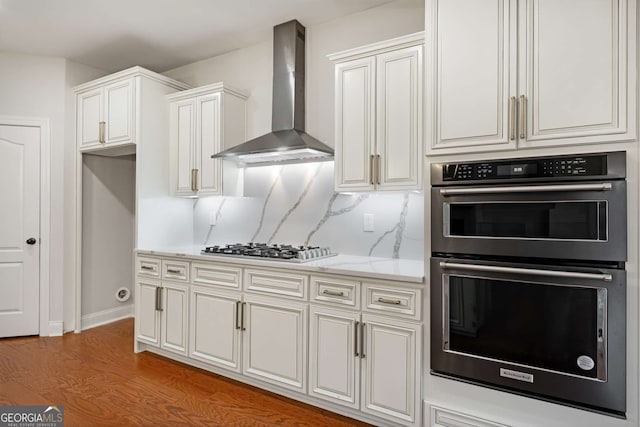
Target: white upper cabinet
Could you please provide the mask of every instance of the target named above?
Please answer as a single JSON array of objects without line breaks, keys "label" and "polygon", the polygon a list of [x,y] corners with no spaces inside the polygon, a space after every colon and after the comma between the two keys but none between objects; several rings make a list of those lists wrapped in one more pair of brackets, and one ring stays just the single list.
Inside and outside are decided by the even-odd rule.
[{"label": "white upper cabinet", "polygon": [[82,152],[112,156],[136,153],[136,147],[139,143],[145,128],[158,127],[158,123],[145,123],[141,113],[144,109],[147,120],[157,115],[157,110],[167,108],[152,101],[156,94],[163,95],[170,92],[187,88],[188,86],[140,67],[134,67],[81,85],[73,89],[76,94],[76,137],[78,149]]},{"label": "white upper cabinet", "polygon": [[636,0],[595,0],[587,2],[579,0],[426,0],[427,48],[426,129],[427,154],[459,153],[531,147],[542,147],[632,140],[636,138],[636,29],[635,24]]},{"label": "white upper cabinet", "polygon": [[405,190],[421,188],[422,121],[423,85],[422,69],[423,33],[418,33],[330,55],[330,59],[335,62],[335,187],[336,191]]},{"label": "white upper cabinet", "polygon": [[98,150],[115,146],[129,145],[133,146],[136,142],[135,135],[134,97],[135,89],[135,79],[131,77],[126,77],[115,82],[101,87],[88,90],[77,94],[77,135],[78,147],[82,152]]},{"label": "white upper cabinet", "polygon": [[219,83],[174,94],[167,97],[170,104],[170,171],[171,193],[176,196],[241,195],[236,165],[229,162],[210,158],[213,154],[246,141],[246,95]]}]

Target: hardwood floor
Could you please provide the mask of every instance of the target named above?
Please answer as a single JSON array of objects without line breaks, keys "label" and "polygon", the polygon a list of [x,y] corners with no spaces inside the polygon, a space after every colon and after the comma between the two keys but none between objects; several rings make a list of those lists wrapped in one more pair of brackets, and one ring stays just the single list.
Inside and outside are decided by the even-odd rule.
[{"label": "hardwood floor", "polygon": [[220,376],[145,352],[133,354],[133,319],[129,319],[76,334],[68,334],[63,337],[40,338],[36,337],[0,339],[0,405],[64,405],[65,426],[334,426],[366,426],[367,424],[273,394]]}]

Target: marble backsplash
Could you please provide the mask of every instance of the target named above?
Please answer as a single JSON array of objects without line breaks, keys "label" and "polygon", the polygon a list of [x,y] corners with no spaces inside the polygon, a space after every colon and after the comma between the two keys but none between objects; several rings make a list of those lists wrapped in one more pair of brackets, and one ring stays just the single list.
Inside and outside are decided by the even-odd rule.
[{"label": "marble backsplash", "polygon": [[[244,170],[244,197],[208,197],[197,199],[194,203],[194,244],[203,246],[221,244],[254,242],[322,246],[328,246],[335,252],[342,254],[423,260],[424,250],[424,198],[422,192],[398,192],[334,193],[333,161],[279,166],[252,167]],[[363,231],[364,214],[372,214],[374,218],[374,231]],[[215,225],[210,225],[213,218]]]}]

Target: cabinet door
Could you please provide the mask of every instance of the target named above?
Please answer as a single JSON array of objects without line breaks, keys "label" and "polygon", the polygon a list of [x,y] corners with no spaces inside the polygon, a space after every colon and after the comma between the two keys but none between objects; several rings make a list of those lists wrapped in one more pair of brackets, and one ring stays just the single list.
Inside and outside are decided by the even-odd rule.
[{"label": "cabinet door", "polygon": [[243,374],[299,392],[306,393],[307,349],[307,305],[298,303],[250,295],[245,295],[245,301],[243,309],[245,328],[243,340]]},{"label": "cabinet door", "polygon": [[376,139],[377,157],[378,189],[403,190],[421,188],[422,148],[422,46],[413,46],[377,56],[377,97],[376,120],[377,126]]},{"label": "cabinet door", "polygon": [[100,145],[100,125],[103,115],[102,109],[103,103],[103,93],[101,88],[77,94],[76,104],[77,120],[77,139],[78,149],[81,149]]},{"label": "cabinet door", "polygon": [[626,0],[530,0],[521,2],[520,39],[520,94],[526,96],[526,139],[519,145],[532,147],[565,144],[627,140],[635,138],[636,114],[636,85],[635,64],[636,46],[635,25],[627,25],[635,20],[635,8]]},{"label": "cabinet door", "polygon": [[136,311],[135,316],[135,330],[136,340],[156,346],[160,345],[160,312],[157,305],[158,301],[157,295],[157,291],[160,287],[160,283],[155,281],[143,279],[139,279],[136,284],[135,307]]},{"label": "cabinet door", "polygon": [[310,312],[310,343],[309,366],[310,383],[309,394],[338,404],[357,409],[359,405],[359,386],[360,382],[358,344],[356,340],[357,335],[356,330],[359,324],[359,313],[341,310],[335,310],[311,305]]},{"label": "cabinet door", "polygon": [[162,304],[163,310],[161,318],[162,319],[161,334],[161,347],[167,350],[183,355],[187,356],[188,318],[188,307],[189,289],[188,285],[183,285],[175,283],[162,282]]},{"label": "cabinet door", "polygon": [[362,379],[362,397],[361,410],[365,412],[411,426],[420,424],[420,398],[421,358],[422,336],[420,324],[407,322],[367,315],[363,315],[362,320],[365,325],[365,332],[361,338],[364,342],[364,350]]},{"label": "cabinet door", "polygon": [[211,159],[212,155],[221,151],[221,93],[209,94],[211,95],[202,96],[197,99],[197,115],[196,148],[195,152],[196,162],[196,167],[198,170],[198,191],[199,195],[217,195],[222,193],[222,186],[221,159]]},{"label": "cabinet door", "polygon": [[135,89],[135,83],[134,78],[112,84],[104,88],[104,102],[105,140],[106,144],[129,143],[135,143],[134,127],[135,119],[134,103]]},{"label": "cabinet door", "polygon": [[175,195],[189,196],[195,194],[195,186],[192,181],[195,164],[195,148],[196,134],[195,129],[196,109],[194,100],[186,100],[174,102],[170,104],[170,170],[171,193]]},{"label": "cabinet door", "polygon": [[189,356],[210,364],[240,373],[241,330],[239,314],[240,294],[226,293],[199,286],[192,286],[190,293],[190,323]]},{"label": "cabinet door", "polygon": [[516,136],[509,131],[515,127],[515,107],[516,88],[517,34],[517,0],[426,0],[426,10],[428,22],[426,37],[427,57],[426,124],[425,128],[428,154],[438,154],[515,148]]},{"label": "cabinet door", "polygon": [[335,187],[336,191],[373,190],[373,161],[375,138],[375,58],[371,57],[341,63],[336,65],[335,100]]}]

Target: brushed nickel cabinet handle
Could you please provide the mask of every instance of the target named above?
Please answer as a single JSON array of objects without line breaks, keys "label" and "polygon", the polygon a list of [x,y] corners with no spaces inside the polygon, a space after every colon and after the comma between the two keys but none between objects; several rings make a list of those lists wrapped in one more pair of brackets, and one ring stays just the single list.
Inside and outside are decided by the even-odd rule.
[{"label": "brushed nickel cabinet handle", "polygon": [[241,329],[240,320],[240,312],[241,306],[240,308],[241,302],[242,301],[236,301],[235,321],[236,323],[236,330],[240,330]]},{"label": "brushed nickel cabinet handle", "polygon": [[103,144],[106,142],[105,139],[105,130],[106,122],[102,121],[100,122],[99,123],[99,142]]},{"label": "brushed nickel cabinet handle", "polygon": [[360,358],[365,358],[365,331],[366,322],[362,322],[360,326],[361,326],[360,343]]},{"label": "brushed nickel cabinet handle", "polygon": [[196,168],[195,171],[195,176],[194,183],[195,191],[197,192],[199,189],[198,185],[198,181],[199,169]]},{"label": "brushed nickel cabinet handle", "polygon": [[195,192],[196,190],[196,169],[192,169],[191,172],[191,191]]},{"label": "brushed nickel cabinet handle", "polygon": [[525,124],[526,116],[525,112],[526,110],[526,99],[525,95],[521,95],[520,98],[520,107],[519,105],[520,111],[519,123],[520,131],[520,136],[519,134],[520,139],[525,139],[526,135],[526,122]]},{"label": "brushed nickel cabinet handle", "polygon": [[370,155],[369,170],[370,180],[369,180],[371,185],[375,184],[374,183],[374,155]]},{"label": "brushed nickel cabinet handle", "polygon": [[180,270],[174,269],[169,269],[168,267],[167,272],[169,273],[176,274],[180,274],[181,272]]},{"label": "brushed nickel cabinet handle", "polygon": [[244,315],[246,303],[242,301],[241,306],[242,309],[241,314],[241,330],[244,331],[246,330],[245,325],[245,315]]},{"label": "brushed nickel cabinet handle", "polygon": [[344,292],[342,291],[333,291],[325,289],[325,290],[322,291],[322,294],[326,295],[335,296],[344,296]]},{"label": "brushed nickel cabinet handle", "polygon": [[157,311],[163,311],[162,304],[162,289],[161,287],[157,287],[156,290],[156,307],[155,307]]},{"label": "brushed nickel cabinet handle", "polygon": [[376,300],[379,302],[384,304],[397,305],[401,305],[402,301],[400,300],[390,299],[382,297],[380,297]]},{"label": "brushed nickel cabinet handle", "polygon": [[145,265],[141,265],[140,269],[141,268],[143,270],[154,271],[155,269],[154,267]]},{"label": "brushed nickel cabinet handle", "polygon": [[355,321],[354,334],[354,353],[355,357],[359,357],[358,340],[358,331],[359,321]]},{"label": "brushed nickel cabinet handle", "polygon": [[509,127],[509,135],[510,133],[509,139],[511,140],[515,140],[516,134],[515,126],[516,112],[516,98],[517,97],[513,96],[510,99],[510,104]]},{"label": "brushed nickel cabinet handle", "polygon": [[378,153],[376,156],[377,160],[376,175],[377,184],[380,185],[380,156]]}]

